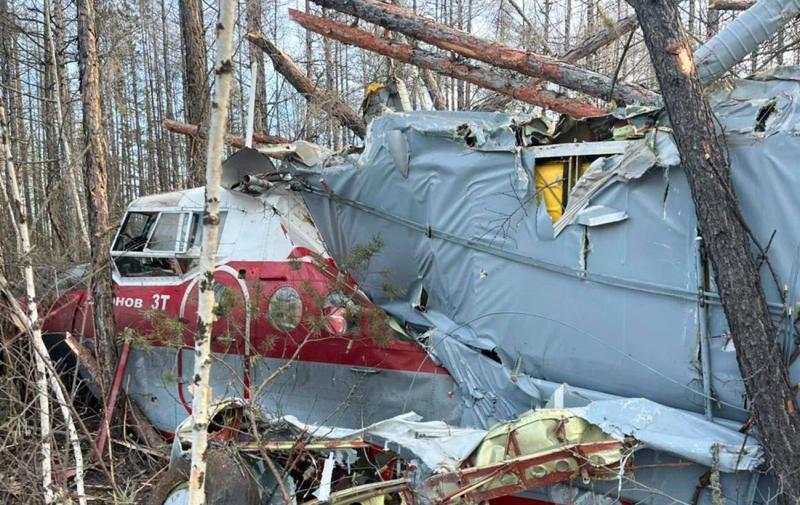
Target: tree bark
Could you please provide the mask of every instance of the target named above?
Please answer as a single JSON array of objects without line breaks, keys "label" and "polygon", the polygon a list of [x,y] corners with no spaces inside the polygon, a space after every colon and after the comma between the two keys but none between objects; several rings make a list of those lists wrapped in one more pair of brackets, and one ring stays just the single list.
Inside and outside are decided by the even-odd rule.
[{"label": "tree bark", "polygon": [[[44,361],[47,351],[42,340],[41,323],[39,319],[32,261],[32,250],[26,208],[22,201],[10,143],[10,138],[4,100],[0,92],[0,146],[5,165],[6,173],[2,175],[8,179],[9,195],[15,211],[12,218],[16,221],[19,232],[22,271],[25,283],[27,319],[24,324],[29,330],[32,345],[35,349],[33,355],[36,371],[36,393],[39,409],[40,440],[42,483],[44,490],[44,500],[46,504],[55,503],[52,475],[52,458],[50,404],[48,392],[47,369]],[[45,349],[44,356],[39,353],[41,348]]]},{"label": "tree bark", "polygon": [[576,47],[562,55],[561,59],[570,63],[574,63],[590,55],[594,54],[599,50],[622,36],[629,33],[638,27],[637,17],[633,14],[617,21],[615,25],[604,30],[598,32],[584,40]]},{"label": "tree bark", "polygon": [[292,59],[262,34],[258,33],[249,33],[247,36],[248,40],[255,44],[271,58],[275,70],[284,76],[291,85],[307,99],[335,117],[362,139],[366,136],[366,125],[362,117],[349,106],[327,90],[319,87],[312,82],[303,72]]},{"label": "tree bark", "polygon": [[83,105],[84,165],[84,178],[88,203],[88,221],[90,234],[92,275],[90,280],[94,319],[94,332],[96,351],[103,374],[100,386],[104,396],[111,384],[116,363],[115,326],[113,307],[112,268],[109,234],[110,226],[107,187],[107,154],[101,114],[101,103],[94,0],[77,0],[78,20],[78,38],[81,93]]},{"label": "tree bark", "polygon": [[[199,136],[205,138],[207,137],[207,130],[194,125],[187,124],[167,119],[162,122],[164,128],[175,133],[191,136]],[[283,137],[275,136],[260,132],[253,132],[253,139],[254,143],[267,145],[282,144],[290,143],[291,141]],[[245,139],[242,137],[226,134],[225,139],[225,144],[239,148],[244,148],[246,144]]]},{"label": "tree bark", "polygon": [[189,505],[204,505],[206,501],[205,483],[209,418],[212,393],[209,381],[212,362],[211,351],[212,328],[215,318],[214,272],[219,235],[221,187],[221,164],[224,147],[224,141],[233,75],[233,36],[237,2],[233,0],[219,0],[220,17],[217,23],[217,51],[214,68],[216,74],[207,152],[205,202],[200,262],[201,278],[199,290],[197,333],[195,337],[192,414],[192,433],[191,468],[189,483]]},{"label": "tree bark", "polygon": [[755,0],[710,0],[708,4],[708,10],[731,10],[740,11],[747,10],[755,4]]},{"label": "tree bark", "polygon": [[[206,44],[203,22],[202,0],[179,0],[180,22],[182,42],[184,74],[184,115],[187,123],[206,126],[209,112],[208,101],[209,90],[208,86]],[[206,142],[201,138],[190,138],[188,145],[187,159],[188,163],[188,181],[190,186],[197,186],[203,184],[203,171],[205,166]]]},{"label": "tree bark", "polygon": [[[265,131],[267,126],[267,118],[265,101],[266,95],[266,79],[263,77],[265,68],[263,54],[255,45],[251,43],[250,48],[250,61],[256,63],[259,75],[256,81],[255,90],[255,102],[254,131]],[[261,0],[247,0],[246,6],[247,26],[247,31],[251,33],[260,33],[262,30],[261,26],[262,8]]]},{"label": "tree bark", "polygon": [[434,110],[446,110],[446,101],[441,92],[438,81],[430,69],[421,69],[421,78],[427,90],[433,106]]},{"label": "tree bark", "polygon": [[631,104],[636,102],[647,104],[657,102],[658,95],[638,85],[619,83],[613,86],[610,77],[544,56],[515,49],[479,38],[456,29],[440,24],[402,8],[375,0],[312,0],[317,4],[354,16],[415,38],[443,49],[499,67],[517,71],[524,74],[549,81],[588,95],[606,100],[614,99],[619,103]]},{"label": "tree bark", "polygon": [[44,5],[46,47],[52,61],[52,77],[55,88],[53,94],[54,98],[56,127],[64,156],[66,181],[68,190],[77,224],[78,237],[82,250],[78,257],[83,257],[91,248],[89,234],[83,214],[74,167],[71,145],[67,127],[64,117],[64,111],[62,101],[61,82],[58,62],[52,28],[52,21],[49,6],[49,1],[45,0]]},{"label": "tree bark", "polygon": [[677,4],[670,0],[628,0],[636,10],[672,124],[672,129],[681,157],[681,164],[687,176],[695,204],[699,227],[714,273],[722,304],[736,349],[738,362],[761,440],[769,455],[770,464],[779,482],[783,504],[800,503],[800,417],[777,337],[777,332],[769,313],[758,270],[751,254],[750,237],[734,196],[724,142],[716,133],[714,119],[697,77],[689,39],[680,22]]},{"label": "tree bark", "polygon": [[414,49],[408,45],[380,38],[360,29],[343,25],[332,20],[289,9],[290,17],[306,29],[350,45],[354,45],[386,56],[474,84],[512,97],[521,101],[578,117],[597,116],[605,112],[590,104],[558,95],[549,91],[537,89],[532,81],[520,81],[502,76],[496,72],[481,66],[455,62],[449,59],[421,49]]}]

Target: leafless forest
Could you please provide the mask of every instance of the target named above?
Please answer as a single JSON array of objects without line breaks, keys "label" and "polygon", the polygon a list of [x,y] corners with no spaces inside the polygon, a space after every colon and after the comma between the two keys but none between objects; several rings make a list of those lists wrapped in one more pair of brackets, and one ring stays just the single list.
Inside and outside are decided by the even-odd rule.
[{"label": "leafless forest", "polygon": [[[77,54],[76,10],[73,3],[51,2],[52,31],[47,32],[42,2],[4,2],[0,8],[2,24],[2,84],[10,122],[12,148],[18,163],[25,206],[31,218],[34,245],[43,255],[42,269],[62,259],[75,260],[87,256],[80,240],[78,206],[85,211],[80,155],[83,149]],[[181,32],[179,2],[96,2],[102,114],[108,151],[109,204],[114,223],[127,202],[138,196],[190,186],[187,138],[166,131],[162,121],[172,119],[189,123]],[[414,66],[391,64],[389,60],[306,31],[289,20],[286,7],[297,8],[350,23],[346,17],[310,4],[247,2],[239,5],[234,48],[235,78],[229,115],[229,132],[243,134],[251,57],[264,63],[264,55],[247,42],[246,32],[261,31],[292,57],[315,84],[330,90],[358,111],[368,82],[385,82],[390,74],[400,76],[408,87],[413,108],[431,108],[431,101],[421,75]],[[527,2],[517,0],[414,3],[411,8],[442,23],[515,47],[557,56],[564,55],[596,33],[633,13],[625,2],[567,0]],[[256,130],[291,139],[307,139],[336,149],[359,142],[353,133],[327,114],[325,104],[309,104],[281,75],[274,72],[267,57],[259,92]],[[619,80],[657,88],[640,31],[635,31],[629,43],[627,35],[579,61],[580,66],[613,76],[618,69]],[[528,105],[506,100],[470,84],[445,77],[437,79],[447,110],[537,110]],[[794,24],[737,67],[740,76],[782,63],[798,63],[798,28]],[[739,12],[708,9],[706,3],[692,0],[680,3],[684,24],[698,44]],[[203,82],[209,87],[214,78],[208,71],[213,53],[216,4],[201,2],[204,39],[200,42],[207,61]],[[15,250],[4,244],[6,268],[13,266]],[[3,219],[3,236],[13,236],[9,219]],[[56,97],[61,98],[63,121],[59,119]],[[73,159],[66,159],[62,133]]]},{"label": "leafless forest", "polygon": [[[93,503],[142,503],[168,460],[165,449],[150,446],[156,435],[130,404],[122,402],[114,419],[106,456],[97,459],[91,439],[102,427],[102,408],[65,376],[54,373],[37,360],[37,323],[15,300],[24,293],[33,301],[30,288],[35,288],[40,310],[66,286],[64,275],[72,266],[91,262],[98,279],[93,288],[110,294],[110,277],[104,273],[113,236],[129,201],[141,196],[204,185],[212,90],[221,73],[214,70],[219,12],[218,2],[195,0],[0,0],[0,102],[4,151],[0,157],[0,285],[4,328],[0,353],[0,503],[78,503],[73,475],[76,447],[92,470],[86,477],[86,494]],[[254,130],[266,144],[308,140],[337,151],[362,143],[361,107],[370,83],[394,83],[406,88],[411,110],[466,110],[527,112],[556,120],[558,112],[455,78],[451,74],[398,61],[307,31],[289,16],[292,8],[425,50],[435,64],[472,64],[476,62],[310,2],[243,0],[234,9],[231,104],[227,112],[227,133],[234,138],[245,135],[249,95],[255,94]],[[635,85],[646,92],[661,93],[635,10],[625,0],[391,0],[396,4],[442,24],[506,46],[557,59],[611,78],[614,86]],[[750,4],[743,0],[681,0],[679,6],[680,19],[695,47],[712,37]],[[741,77],[781,65],[800,64],[800,23],[792,21],[731,71]],[[486,66],[492,77],[524,88],[539,88],[558,100],[608,112],[615,103],[508,70]],[[116,356],[113,344],[104,349],[101,341],[96,357],[88,356],[104,394],[110,389]],[[269,58],[276,45],[296,65],[290,69],[307,77],[311,88],[302,90]],[[42,415],[51,419],[51,432],[43,435],[52,454],[52,482],[42,486]],[[256,61],[259,77],[252,93],[250,67]],[[97,308],[106,303],[96,294]]]}]

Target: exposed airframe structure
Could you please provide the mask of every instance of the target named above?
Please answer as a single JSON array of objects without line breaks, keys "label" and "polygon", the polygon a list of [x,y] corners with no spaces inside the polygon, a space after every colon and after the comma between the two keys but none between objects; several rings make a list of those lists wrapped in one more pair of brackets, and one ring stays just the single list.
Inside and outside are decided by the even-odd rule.
[{"label": "exposed airframe structure", "polygon": [[[620,499],[645,503],[710,503],[711,493],[695,491],[711,466],[723,471],[722,496],[731,503],[766,503],[775,493],[771,479],[754,470],[762,459],[754,433],[743,435],[738,430],[749,417],[747,400],[723,313],[697,232],[694,207],[667,120],[658,110],[627,110],[606,118],[560,124],[554,133],[538,120],[497,113],[393,113],[374,119],[362,154],[333,155],[310,165],[289,159],[295,180],[334,259],[343,260],[361,245],[377,242],[382,245],[365,270],[350,272],[371,299],[416,330],[432,356],[447,369],[459,385],[464,408],[461,425],[482,428],[514,418],[528,410],[545,407],[566,408],[617,437],[634,436],[645,445],[637,454],[635,477],[592,487],[599,494],[618,487]],[[800,230],[793,222],[800,177],[794,162],[798,154],[800,68],[781,68],[772,73],[724,84],[712,95],[712,103],[729,148],[734,185],[743,214],[767,254],[759,259],[765,292],[780,333],[781,344],[794,383],[798,382],[795,312],[800,284]],[[554,163],[564,167],[557,178],[552,176]]]}]

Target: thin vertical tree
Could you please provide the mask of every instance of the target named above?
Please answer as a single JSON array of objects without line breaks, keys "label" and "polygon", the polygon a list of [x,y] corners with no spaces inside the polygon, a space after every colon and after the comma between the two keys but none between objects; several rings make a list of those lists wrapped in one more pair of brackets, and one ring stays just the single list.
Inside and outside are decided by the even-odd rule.
[{"label": "thin vertical tree", "polygon": [[84,163],[84,179],[87,196],[88,221],[90,235],[92,276],[90,278],[96,351],[102,374],[100,388],[104,393],[110,386],[116,361],[115,330],[112,283],[112,263],[108,234],[110,226],[107,185],[107,156],[101,109],[100,84],[96,29],[96,18],[94,0],[78,0],[76,4],[78,16],[78,38],[80,81],[83,110]]},{"label": "thin vertical tree", "polygon": [[800,504],[800,418],[795,395],[778,341],[778,333],[770,315],[757,266],[751,252],[752,240],[739,208],[731,179],[731,171],[723,139],[717,132],[715,120],[697,76],[690,40],[681,23],[677,4],[671,0],[627,0],[635,9],[671,121],[673,134],[681,156],[681,165],[687,176],[695,206],[700,234],[712,266],[722,305],[736,350],[738,362],[761,441],[768,453],[771,467],[778,480],[781,504]]},{"label": "thin vertical tree", "polygon": [[209,416],[212,392],[209,380],[212,363],[211,350],[211,341],[215,307],[214,284],[215,261],[218,245],[220,216],[219,212],[221,192],[221,167],[233,72],[232,64],[234,24],[236,7],[236,0],[220,0],[220,17],[216,26],[217,30],[216,55],[214,67],[215,79],[213,97],[211,104],[212,113],[208,138],[204,216],[200,263],[200,274],[197,333],[195,338],[192,415],[192,443],[189,505],[203,505],[206,499],[205,486]]},{"label": "thin vertical tree", "polygon": [[[251,42],[249,46],[249,51],[251,66],[255,64],[259,75],[254,84],[251,81],[251,86],[255,84],[255,111],[253,125],[253,131],[257,132],[266,131],[267,126],[265,101],[266,95],[266,80],[263,76],[265,71],[263,52]],[[247,33],[262,33],[262,4],[261,0],[247,0],[246,6],[247,28]]]},{"label": "thin vertical tree", "polygon": [[[181,35],[182,39],[184,80],[184,111],[185,119],[188,123],[205,127],[207,122],[209,112],[208,99],[207,53],[203,20],[203,5],[201,0],[179,0],[180,20]],[[206,150],[206,142],[203,137],[198,135],[190,138],[188,145],[188,177],[190,186],[201,185],[203,178],[203,168],[206,164],[204,157]]]},{"label": "thin vertical tree", "polygon": [[40,440],[42,479],[45,504],[55,503],[55,495],[52,485],[52,456],[51,433],[50,404],[48,392],[47,369],[44,359],[48,352],[41,355],[40,350],[44,348],[39,317],[32,262],[32,248],[29,231],[27,210],[22,201],[10,141],[4,100],[0,92],[0,146],[6,171],[2,176],[8,179],[9,197],[14,208],[13,218],[19,230],[19,237],[23,277],[25,282],[27,319],[24,323],[29,330],[32,344],[35,350],[33,354],[36,371],[36,393],[39,409]]},{"label": "thin vertical tree", "polygon": [[64,171],[68,193],[72,203],[80,244],[83,250],[80,256],[87,253],[91,247],[88,230],[84,219],[75,171],[72,151],[71,140],[68,135],[68,128],[66,124],[62,99],[62,85],[56,48],[55,39],[53,35],[53,25],[49,0],[45,0],[44,5],[45,42],[52,64],[52,76],[54,87],[55,126],[59,133],[58,137],[60,142],[66,167]]}]

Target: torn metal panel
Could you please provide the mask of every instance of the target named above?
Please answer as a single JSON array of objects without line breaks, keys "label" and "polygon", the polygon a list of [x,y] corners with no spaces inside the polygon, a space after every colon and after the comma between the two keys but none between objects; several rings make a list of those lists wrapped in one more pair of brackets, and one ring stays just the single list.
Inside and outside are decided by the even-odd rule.
[{"label": "torn metal panel", "polygon": [[719,470],[723,472],[754,471],[764,460],[763,450],[754,437],[745,435],[734,429],[710,422],[698,415],[663,406],[651,401],[639,398],[614,400],[594,401],[584,407],[572,408],[571,412],[620,440],[633,436],[649,448],[680,456],[689,460],[709,467],[713,466],[712,453],[716,447],[719,451]]},{"label": "torn metal panel", "polygon": [[[748,419],[746,395],[715,286],[699,279],[694,205],[670,131],[656,110],[620,111],[615,128],[629,119],[643,138],[626,141],[625,153],[598,157],[571,189],[563,217],[554,224],[535,194],[536,161],[559,149],[541,144],[553,141],[552,132],[538,142],[511,140],[512,125],[524,122],[509,116],[449,113],[391,114],[374,120],[364,153],[331,167],[294,167],[295,176],[304,182],[304,197],[334,258],[341,260],[379,234],[385,246],[371,259],[368,270],[351,272],[366,293],[393,314],[424,332],[432,355],[454,376],[461,389],[465,423],[484,427],[542,405],[562,382],[572,385],[564,397],[577,405],[579,397],[643,398],[680,411],[702,413],[710,405],[719,433],[710,428],[699,441],[678,432],[670,447],[654,440],[654,459],[679,456],[693,463],[691,472],[653,472],[648,482],[669,487],[692,485],[708,463],[708,447],[718,441],[727,447],[730,424]],[[795,358],[796,325],[786,309],[800,302],[800,229],[793,220],[800,172],[795,170],[800,126],[800,69],[792,68],[736,82],[716,92],[711,99],[731,152],[732,179],[743,214],[761,245],[769,244],[768,258],[778,277],[775,282],[762,261],[763,285],[794,382],[800,381],[800,366]],[[389,130],[403,130],[409,149],[407,178],[395,168],[383,134]],[[629,218],[586,232],[593,207],[612,209]],[[699,361],[701,311],[707,316],[706,372]],[[750,452],[734,465],[728,457],[727,468],[754,468],[759,456]],[[667,425],[674,423],[670,412],[662,418]],[[737,503],[747,502],[744,494],[737,494]],[[573,143],[576,152],[589,149]]]},{"label": "torn metal panel", "polygon": [[[694,215],[686,182],[679,170],[669,171],[670,203],[664,210],[664,174],[645,174],[636,182],[607,189],[592,202],[624,211],[632,218],[616,226],[599,227],[590,237],[591,257],[588,270],[579,265],[585,239],[581,227],[569,226],[555,239],[539,233],[530,166],[516,151],[477,151],[454,139],[452,133],[474,115],[450,113],[442,117],[429,113],[386,115],[370,124],[374,134],[357,163],[316,170],[301,167],[295,174],[311,187],[305,197],[333,257],[344,260],[360,245],[379,235],[385,244],[364,272],[351,272],[365,292],[403,320],[422,322],[448,333],[448,327],[433,319],[439,313],[460,329],[454,340],[496,354],[507,374],[541,377],[627,396],[646,396],[662,403],[691,408],[702,401],[702,388],[695,386],[696,374],[688,364],[694,356],[696,292],[694,265]],[[405,129],[411,153],[408,179],[397,173],[380,132],[386,129]],[[420,284],[427,291],[426,311],[415,310],[412,294]],[[731,391],[724,400],[738,408],[741,404],[741,391]],[[333,194],[318,185],[323,177]],[[505,386],[493,379],[481,382]],[[445,131],[429,131],[436,124]],[[679,195],[683,204],[671,204]],[[629,301],[636,295],[635,310]],[[398,293],[408,297],[401,304]]]},{"label": "torn metal panel", "polygon": [[360,438],[398,454],[407,460],[419,460],[426,468],[426,474],[450,471],[460,466],[483,440],[486,434],[484,430],[454,427],[440,421],[423,421],[416,413],[410,412],[375,423],[362,429],[347,429],[330,426],[307,424],[302,422],[293,416],[284,416],[274,422],[286,421],[300,433],[305,433],[315,438],[334,439],[351,439]]},{"label": "torn metal panel", "polygon": [[452,503],[477,504],[523,491],[577,478],[587,485],[595,479],[615,478],[624,473],[626,456],[630,454],[630,447],[605,434],[602,430],[563,410],[547,410],[526,414],[516,422],[500,425],[490,431],[471,457],[468,465],[458,471],[436,475],[424,481],[415,492],[423,504]]}]

